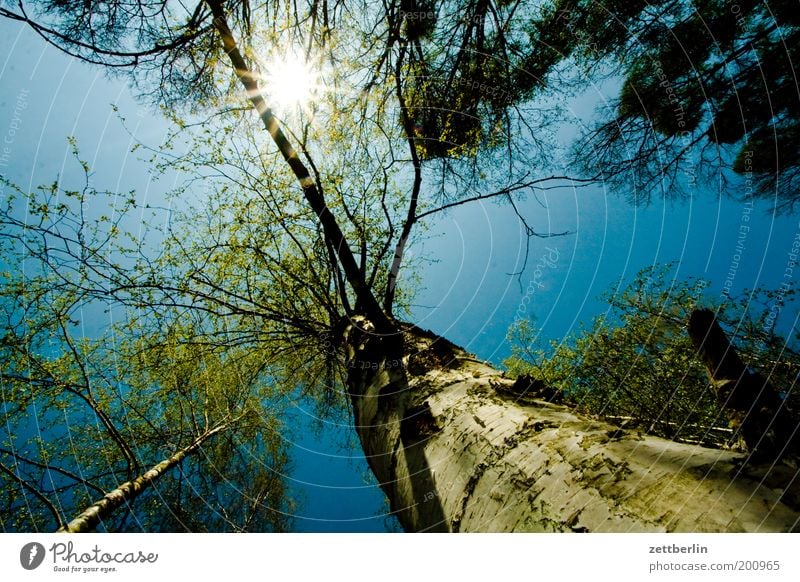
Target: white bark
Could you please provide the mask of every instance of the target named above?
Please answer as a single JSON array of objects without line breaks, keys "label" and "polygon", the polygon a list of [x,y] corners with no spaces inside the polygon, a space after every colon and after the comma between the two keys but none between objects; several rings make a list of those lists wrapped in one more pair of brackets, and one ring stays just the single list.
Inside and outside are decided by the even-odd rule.
[{"label": "white bark", "polygon": [[357,431],[372,469],[406,531],[499,532],[524,531],[656,532],[661,531],[714,532],[722,531],[773,532],[798,531],[798,468],[788,465],[741,467],[744,454],[706,448],[625,431],[606,423],[579,416],[565,407],[541,402],[523,404],[507,393],[513,383],[499,372],[440,339],[438,351],[427,349],[432,339],[417,335],[407,340],[403,362],[412,373],[407,372],[386,354],[378,341],[350,332],[349,381]]},{"label": "white bark", "polygon": [[204,433],[188,446],[178,451],[133,480],[125,482],[94,503],[68,523],[58,529],[56,533],[81,533],[93,531],[101,521],[108,518],[115,510],[124,504],[129,504],[145,490],[153,485],[157,479],[181,462],[188,456],[194,454],[204,442],[216,434],[227,429],[232,424],[228,422],[218,426]]}]

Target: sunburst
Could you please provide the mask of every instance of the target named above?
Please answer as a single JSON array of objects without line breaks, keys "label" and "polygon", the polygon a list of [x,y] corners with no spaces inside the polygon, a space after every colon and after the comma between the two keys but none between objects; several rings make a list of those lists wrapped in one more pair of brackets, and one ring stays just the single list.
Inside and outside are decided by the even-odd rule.
[{"label": "sunburst", "polygon": [[305,59],[293,54],[275,55],[267,61],[263,77],[263,89],[271,107],[284,113],[292,112],[296,107],[307,109],[315,98],[322,92],[322,86],[319,71]]}]

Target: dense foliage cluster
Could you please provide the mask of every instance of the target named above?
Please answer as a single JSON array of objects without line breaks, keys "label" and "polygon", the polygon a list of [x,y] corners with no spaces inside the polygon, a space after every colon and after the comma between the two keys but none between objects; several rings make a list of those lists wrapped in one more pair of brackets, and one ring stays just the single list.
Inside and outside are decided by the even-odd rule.
[{"label": "dense foliage cluster", "polygon": [[[769,314],[775,305],[776,293],[757,291],[736,301],[716,301],[703,291],[709,287],[705,281],[671,281],[667,269],[647,269],[623,290],[609,293],[609,311],[593,321],[592,325],[562,340],[543,347],[537,340],[537,331],[529,321],[520,321],[509,333],[514,344],[512,356],[505,362],[512,376],[528,375],[556,391],[557,399],[592,414],[622,422],[645,432],[679,440],[715,445],[733,446],[738,442],[711,385],[708,371],[686,331],[690,314],[695,308],[712,306],[735,347],[749,368],[771,383],[794,411],[800,410],[800,357],[797,330],[776,330]],[[792,295],[782,295],[780,308],[792,309]]]}]

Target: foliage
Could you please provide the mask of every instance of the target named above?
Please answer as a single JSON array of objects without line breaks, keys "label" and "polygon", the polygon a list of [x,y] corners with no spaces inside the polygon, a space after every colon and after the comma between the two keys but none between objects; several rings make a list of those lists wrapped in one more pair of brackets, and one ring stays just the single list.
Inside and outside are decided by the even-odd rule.
[{"label": "foliage", "polygon": [[[509,329],[509,337],[513,343],[511,357],[504,363],[513,376],[529,375],[556,390],[567,403],[592,414],[622,420],[647,432],[669,438],[715,444],[726,443],[730,436],[726,428],[727,420],[714,396],[706,367],[699,358],[686,330],[690,312],[700,306],[714,308],[718,318],[747,365],[770,380],[792,407],[797,410],[800,373],[800,354],[797,349],[800,332],[792,330],[794,337],[788,337],[765,326],[777,295],[763,291],[751,293],[737,300],[715,300],[707,295],[708,283],[700,280],[677,281],[669,277],[668,268],[650,268],[642,271],[628,287],[609,295],[610,310],[593,321],[590,327],[544,348],[537,341],[538,331],[526,320]],[[760,310],[755,300],[766,300]],[[791,305],[792,294],[782,296]]]},{"label": "foliage", "polygon": [[[285,464],[273,405],[289,393],[312,397],[324,409],[348,407],[341,350],[342,332],[350,317],[364,313],[389,318],[406,306],[413,274],[398,282],[404,251],[423,226],[422,219],[466,201],[480,199],[514,200],[547,179],[532,175],[524,153],[535,153],[533,131],[513,133],[497,124],[524,96],[510,80],[503,80],[507,96],[473,95],[471,78],[484,81],[485,52],[519,43],[520,29],[506,32],[493,5],[475,3],[473,22],[461,22],[457,3],[439,6],[397,0],[385,6],[362,2],[292,6],[275,3],[253,6],[245,0],[207,0],[188,5],[158,0],[87,3],[41,0],[0,8],[0,16],[25,23],[50,43],[78,58],[130,77],[139,94],[159,107],[177,128],[166,144],[152,151],[155,168],[184,176],[166,208],[137,207],[135,192],[120,196],[93,188],[86,163],[83,188],[71,191],[58,182],[30,193],[5,183],[9,196],[1,213],[5,262],[24,266],[6,277],[6,421],[20,436],[6,448],[17,464],[2,473],[9,484],[6,500],[12,529],[44,529],[81,505],[223,422],[237,422],[159,482],[165,486],[141,500],[148,528],[281,529],[286,521],[279,512],[263,513],[264,504],[280,511],[280,480],[240,452],[249,447],[272,466]],[[274,54],[297,52],[328,74],[319,99],[291,111],[270,111],[263,103],[266,62]],[[448,68],[461,80],[457,103],[470,115],[488,115],[463,136],[458,122],[438,122],[429,135],[418,136],[412,112],[434,111],[444,103],[416,97],[433,86],[436,99],[451,99]],[[450,25],[466,44],[457,54],[441,54],[424,39],[443,39]],[[230,481],[250,475],[241,495],[222,494],[218,470]],[[429,8],[438,14],[434,25],[413,26],[411,11]],[[51,462],[62,463],[58,487],[42,486]],[[37,500],[23,514],[12,493],[24,489]],[[456,150],[427,151],[427,141],[455,140]],[[37,406],[65,414],[45,417],[48,428],[26,426],[39,420]],[[135,237],[129,223],[135,210],[144,226]],[[415,69],[421,63],[431,69],[424,80]],[[533,123],[518,116],[516,126],[531,129]],[[502,6],[503,19],[510,24],[511,9]],[[100,312],[116,323],[106,327]],[[204,497],[213,507],[197,506]],[[123,527],[126,515],[111,527]]]},{"label": "foliage", "polygon": [[746,198],[762,197],[774,202],[777,207],[789,210],[797,203],[797,178],[800,165],[797,121],[800,111],[793,63],[797,63],[800,31],[796,3],[782,0],[727,2],[720,0],[660,0],[653,2],[595,2],[588,0],[556,0],[549,3],[536,27],[538,41],[548,48],[545,54],[574,60],[624,77],[618,100],[606,110],[607,116],[576,146],[575,153],[591,175],[600,170],[608,181],[631,192],[635,200],[648,200],[655,190],[675,194],[710,172],[716,182],[720,177],[719,168],[727,167],[744,177],[740,191]]},{"label": "foliage", "polygon": [[[164,480],[164,489],[144,499],[148,528],[281,529],[286,523],[280,480],[257,457],[278,468],[286,462],[280,443],[277,401],[299,391],[337,413],[349,407],[342,353],[343,330],[355,316],[368,316],[379,331],[392,336],[414,290],[405,252],[428,218],[473,200],[507,201],[531,236],[543,236],[520,213],[514,202],[540,188],[573,185],[565,176],[550,182],[547,160],[554,161],[544,134],[557,107],[531,107],[565,54],[593,56],[591,48],[570,49],[575,34],[569,28],[541,26],[532,4],[499,1],[435,2],[411,0],[250,4],[247,0],[203,0],[190,4],[154,0],[74,1],[38,0],[0,9],[0,16],[23,21],[59,49],[128,77],[142,97],[160,107],[176,128],[165,144],[152,150],[154,167],[183,175],[166,208],[140,208],[133,193],[120,197],[92,188],[87,165],[85,187],[72,192],[58,183],[35,192],[16,191],[0,214],[7,262],[25,266],[8,277],[4,354],[9,386],[7,421],[19,430],[24,467],[2,472],[14,489],[24,488],[37,498],[38,510],[23,515],[10,493],[1,501],[23,520],[12,527],[40,528],[62,511],[46,500],[65,491],[72,506],[92,498],[89,482],[126,479],[221,422],[236,422]],[[282,110],[269,107],[268,61],[275,53],[297,53],[322,72],[324,88],[313,102]],[[44,487],[52,459],[91,477]],[[144,224],[165,225],[134,237],[124,223],[135,209]],[[59,411],[68,421],[46,415],[46,431],[24,426],[38,418],[34,405]],[[107,310],[117,324],[87,334],[87,324],[104,326],[84,314]],[[594,6],[584,21],[576,9],[577,26],[598,30],[603,16]],[[611,3],[626,18],[636,18],[641,3]],[[653,341],[663,349],[677,334],[665,331]],[[606,27],[608,46],[620,40],[617,28]],[[541,37],[548,41],[562,51],[541,51]],[[77,424],[75,441],[62,437]],[[234,485],[221,489],[220,473]]]},{"label": "foliage", "polygon": [[226,531],[286,529],[288,501],[281,476],[287,461],[277,416],[277,392],[257,350],[243,350],[238,344],[207,341],[217,335],[207,310],[189,309],[170,299],[169,280],[150,270],[146,284],[131,284],[155,265],[136,256],[143,248],[121,234],[132,200],[97,191],[89,185],[88,174],[83,190],[65,190],[56,183],[26,195],[7,183],[4,207],[1,212],[0,263],[15,270],[3,272],[0,294],[4,329],[0,347],[0,385],[2,392],[4,433],[0,444],[2,527],[5,531],[53,530],[107,492],[185,447],[215,427],[226,427],[124,511],[103,524],[107,530]]}]

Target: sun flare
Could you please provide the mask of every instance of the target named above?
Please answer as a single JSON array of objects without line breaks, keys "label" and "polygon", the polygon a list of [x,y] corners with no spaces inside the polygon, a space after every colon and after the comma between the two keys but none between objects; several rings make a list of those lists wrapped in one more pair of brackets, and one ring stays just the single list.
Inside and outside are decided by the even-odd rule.
[{"label": "sun flare", "polygon": [[304,59],[291,54],[272,57],[267,63],[264,77],[264,90],[271,106],[284,110],[288,110],[297,106],[306,108],[314,98],[321,90],[320,80],[318,71]]}]

